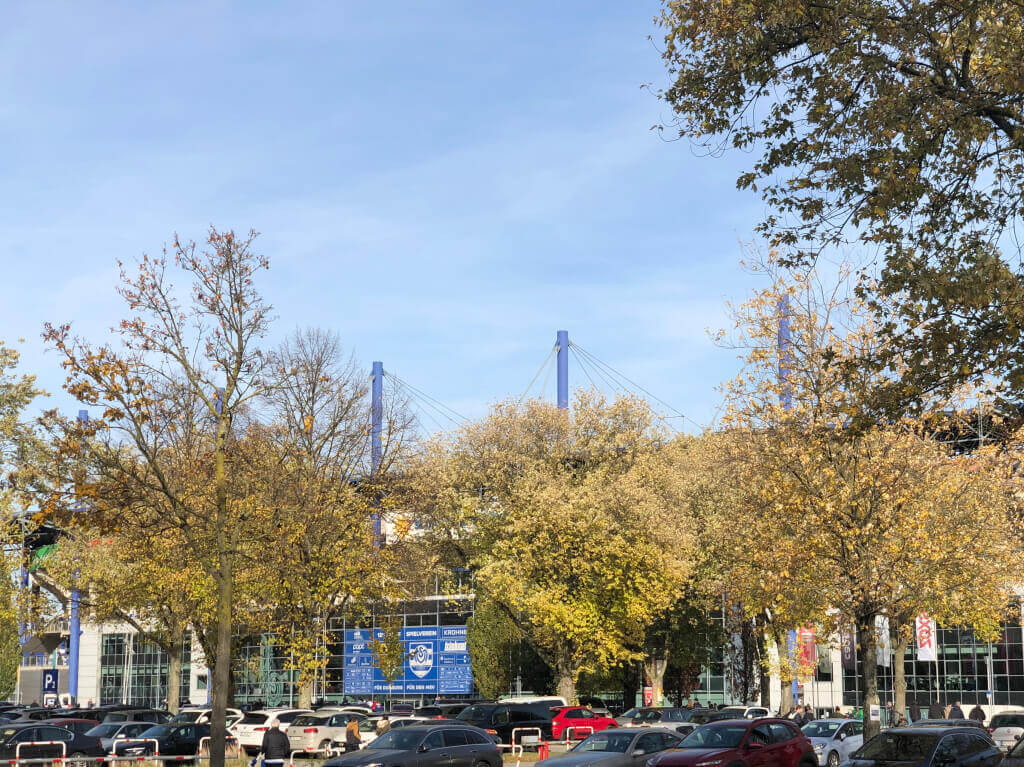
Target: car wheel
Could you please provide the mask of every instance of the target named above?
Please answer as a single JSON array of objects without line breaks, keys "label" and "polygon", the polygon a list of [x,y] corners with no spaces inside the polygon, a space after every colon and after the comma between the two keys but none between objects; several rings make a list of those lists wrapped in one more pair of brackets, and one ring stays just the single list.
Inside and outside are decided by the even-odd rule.
[{"label": "car wheel", "polygon": [[835,750],[829,753],[827,760],[827,767],[838,767],[840,761],[838,753]]},{"label": "car wheel", "polygon": [[71,759],[78,759],[83,758],[87,755],[85,753],[80,751],[75,751],[77,752],[73,752],[70,756]]},{"label": "car wheel", "polygon": [[331,739],[326,739],[321,741],[317,748],[321,752],[327,752],[328,757],[330,756],[329,752],[331,748]]}]

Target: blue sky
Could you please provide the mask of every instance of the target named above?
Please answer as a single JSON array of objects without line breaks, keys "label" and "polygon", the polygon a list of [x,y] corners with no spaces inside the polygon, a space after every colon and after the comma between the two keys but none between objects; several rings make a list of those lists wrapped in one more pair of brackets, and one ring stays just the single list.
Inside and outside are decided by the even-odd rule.
[{"label": "blue sky", "polygon": [[[208,225],[262,232],[258,248],[272,260],[262,288],[276,309],[278,334],[306,324],[333,328],[368,367],[372,359],[470,418],[483,414],[489,402],[522,393],[551,347],[557,329],[693,419],[687,427],[710,421],[720,400],[714,386],[737,370],[736,353],[712,346],[704,328],[723,326],[725,299],[741,299],[754,282],[737,263],[762,211],[760,200],[735,190],[735,175],[749,156],[700,157],[684,142],[667,143],[649,128],[667,115],[664,105],[640,85],[667,81],[653,35],[657,2],[409,2],[22,3],[8,6],[0,38],[0,230],[6,287],[0,309],[0,338],[23,338],[24,367],[54,394],[48,404],[74,411],[56,357],[38,338],[43,321],[71,321],[78,333],[100,341],[123,313],[115,293],[116,261],[158,251],[174,232],[201,239]],[[573,385],[589,385],[573,360]]]}]

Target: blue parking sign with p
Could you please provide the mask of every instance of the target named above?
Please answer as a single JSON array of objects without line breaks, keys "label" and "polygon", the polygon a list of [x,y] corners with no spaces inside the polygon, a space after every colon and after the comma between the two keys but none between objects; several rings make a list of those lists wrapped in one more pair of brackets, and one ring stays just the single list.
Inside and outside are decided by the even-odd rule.
[{"label": "blue parking sign with p", "polygon": [[42,674],[43,690],[43,694],[58,694],[58,685],[59,673],[57,669],[44,669]]}]

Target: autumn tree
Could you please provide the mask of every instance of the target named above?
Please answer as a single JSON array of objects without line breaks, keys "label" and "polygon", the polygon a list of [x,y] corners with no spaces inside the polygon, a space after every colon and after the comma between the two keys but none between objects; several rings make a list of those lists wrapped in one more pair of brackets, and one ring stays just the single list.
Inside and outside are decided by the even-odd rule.
[{"label": "autumn tree", "polygon": [[671,603],[674,593],[690,576],[691,536],[686,518],[677,512],[678,485],[667,436],[657,425],[647,404],[624,396],[608,402],[595,393],[577,393],[571,414],[539,401],[495,405],[489,416],[427,446],[408,468],[403,506],[426,523],[431,542],[474,570],[476,592],[502,610],[558,677],[558,694],[572,701],[581,670],[605,667],[636,654],[631,649],[652,619]]},{"label": "autumn tree", "polygon": [[212,625],[216,602],[216,587],[212,579],[205,573],[178,531],[165,529],[158,538],[151,535],[148,526],[136,528],[121,526],[116,533],[103,533],[76,525],[68,529],[55,550],[43,563],[44,571],[36,575],[51,580],[53,589],[67,593],[75,584],[82,589],[81,609],[85,617],[96,622],[112,621],[127,624],[166,653],[168,661],[167,709],[176,713],[180,705],[180,686],[186,638],[191,626],[206,627]]},{"label": "autumn tree", "polygon": [[[45,336],[62,358],[67,374],[66,390],[85,405],[98,411],[99,417],[88,423],[64,423],[57,435],[59,467],[68,471],[64,482],[53,482],[42,509],[51,517],[70,524],[66,511],[78,503],[87,509],[74,520],[104,531],[133,526],[149,530],[155,539],[166,531],[194,554],[204,574],[212,580],[216,588],[212,633],[212,765],[222,767],[224,761],[225,711],[229,697],[233,611],[236,601],[237,567],[251,541],[273,534],[257,488],[239,463],[258,459],[259,452],[245,452],[238,437],[253,403],[274,385],[260,343],[270,324],[270,309],[254,285],[258,273],[268,267],[267,260],[253,251],[254,232],[244,237],[211,229],[204,247],[174,239],[171,256],[143,257],[134,270],[122,266],[120,292],[129,313],[115,331],[117,342],[97,345],[74,336],[69,325],[47,325]],[[179,298],[171,276],[174,270],[191,282],[189,299]]]},{"label": "autumn tree", "polygon": [[273,354],[274,364],[279,370],[279,384],[266,396],[267,442],[275,467],[268,503],[280,510],[277,537],[259,561],[269,596],[270,622],[291,654],[298,677],[299,706],[311,706],[315,675],[328,661],[322,645],[330,621],[343,614],[362,614],[371,602],[395,596],[399,592],[391,571],[392,552],[375,539],[375,521],[389,513],[382,487],[396,457],[401,456],[408,437],[408,421],[399,398],[389,397],[383,420],[381,460],[375,475],[371,470],[369,375],[357,367],[353,358],[344,356],[338,335],[319,329],[296,330]]},{"label": "autumn tree", "polygon": [[660,22],[665,36],[664,60],[672,83],[661,93],[677,119],[665,129],[716,154],[731,147],[750,154],[751,164],[738,178],[738,187],[760,193],[769,211],[759,230],[795,262],[808,263],[833,246],[857,240],[881,255],[879,332],[890,339],[889,361],[903,368],[888,393],[897,408],[920,405],[918,397],[940,387],[951,393],[965,381],[999,383],[1016,403],[1024,388],[1024,281],[1018,230],[1024,206],[1024,100],[1024,10],[1009,0],[897,3],[874,0],[782,0],[665,0]]},{"label": "autumn tree", "polygon": [[[878,372],[856,366],[880,342],[868,311],[854,298],[807,275],[788,282],[774,272],[772,284],[736,310],[738,337],[747,351],[745,371],[727,387],[730,411],[724,423],[740,437],[731,441],[722,468],[738,477],[745,490],[739,512],[722,519],[720,556],[738,602],[752,612],[768,608],[775,629],[815,623],[827,635],[837,635],[846,619],[854,623],[863,663],[861,685],[865,707],[877,703],[878,617],[893,619],[925,610],[949,625],[968,625],[983,632],[995,630],[1006,606],[1017,571],[1017,554],[1007,500],[1006,467],[998,454],[985,449],[969,456],[953,456],[950,446],[933,437],[934,425],[927,419],[906,417],[897,421],[870,422],[860,416],[880,381]],[[941,417],[955,416],[955,402],[944,401]],[[774,635],[781,654],[787,651],[780,631]],[[877,730],[877,723],[865,722],[868,736]],[[726,534],[738,527],[747,531],[743,537]],[[979,581],[977,572],[1002,574]],[[779,325],[789,326],[779,342]]]}]

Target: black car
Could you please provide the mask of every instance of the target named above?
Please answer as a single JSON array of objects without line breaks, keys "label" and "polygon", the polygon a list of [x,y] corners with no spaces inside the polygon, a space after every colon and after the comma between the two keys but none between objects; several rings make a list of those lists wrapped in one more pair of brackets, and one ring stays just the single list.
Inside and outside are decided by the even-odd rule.
[{"label": "black car", "polygon": [[378,737],[361,750],[340,756],[325,762],[324,767],[362,767],[373,764],[385,764],[389,767],[502,767],[502,754],[496,743],[482,729],[455,722],[440,722],[436,724],[424,724],[392,730]]},{"label": "black car", "polygon": [[874,737],[852,754],[848,763],[849,767],[886,767],[893,763],[910,763],[923,767],[998,767],[1004,755],[984,730],[973,727],[900,727],[887,730]]},{"label": "black car", "polygon": [[969,719],[945,720],[947,719],[938,719],[934,720],[920,720],[906,726],[911,727],[971,727],[985,730],[984,723]]},{"label": "black car", "polygon": [[167,711],[155,709],[127,709],[107,712],[104,717],[100,720],[103,723],[114,723],[136,721],[148,722],[161,724],[170,721],[173,715]]},{"label": "black car", "polygon": [[[6,724],[0,727],[0,758],[8,759],[23,758],[45,758],[95,756],[105,756],[98,739],[77,736],[70,730],[46,723],[32,722]],[[52,745],[22,746],[18,751],[18,744],[35,743],[41,742]],[[65,747],[53,744],[63,742]]]},{"label": "black car", "polygon": [[198,754],[202,739],[210,736],[210,726],[206,724],[180,723],[170,723],[153,726],[139,733],[134,739],[114,742],[114,755],[135,756],[143,756],[153,754],[157,743],[160,756],[188,756]]},{"label": "black car", "polygon": [[[540,742],[540,740],[552,740],[552,725],[550,711],[546,717],[543,713],[544,708],[527,704],[496,703],[471,705],[460,713],[455,720],[478,727],[499,738],[501,743],[511,744],[514,730],[526,730],[515,735],[515,744]],[[540,738],[536,735],[539,728]]]}]

